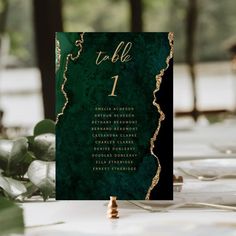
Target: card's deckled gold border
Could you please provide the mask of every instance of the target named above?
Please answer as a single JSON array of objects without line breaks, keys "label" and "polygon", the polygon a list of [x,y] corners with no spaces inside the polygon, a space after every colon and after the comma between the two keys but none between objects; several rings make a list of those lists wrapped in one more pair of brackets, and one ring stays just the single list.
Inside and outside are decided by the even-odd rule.
[{"label": "card's deckled gold border", "polygon": [[170,52],[166,59],[166,67],[160,70],[159,74],[156,75],[156,87],[154,91],[153,92],[153,98],[154,96],[153,104],[157,109],[158,112],[160,116],[158,121],[158,125],[156,130],[155,131],[153,136],[150,140],[150,151],[153,156],[157,159],[158,166],[157,167],[157,171],[155,175],[152,180],[152,182],[148,190],[146,195],[145,200],[149,200],[151,192],[156,185],[158,184],[160,177],[161,169],[161,165],[159,159],[155,154],[153,150],[155,146],[154,143],[156,140],[159,133],[159,131],[161,127],[161,122],[165,119],[165,115],[161,109],[160,105],[157,102],[156,94],[160,89],[160,87],[164,73],[168,68],[170,59],[173,57],[173,40],[174,36],[173,32],[169,32],[168,37],[170,48]]},{"label": "card's deckled gold border", "polygon": [[55,51],[56,55],[56,59],[55,68],[56,72],[58,71],[60,67],[61,55],[60,43],[58,39],[57,38],[56,36],[55,41],[56,50]]},{"label": "card's deckled gold border", "polygon": [[81,33],[80,35],[80,39],[76,40],[75,45],[76,46],[78,47],[78,51],[76,55],[74,57],[72,53],[68,54],[66,58],[66,62],[63,74],[63,82],[61,86],[61,91],[64,96],[65,100],[65,102],[60,113],[57,114],[56,120],[56,124],[58,123],[60,116],[63,116],[64,112],[65,109],[69,101],[67,94],[64,88],[67,81],[66,73],[67,73],[69,61],[70,60],[74,61],[78,59],[80,55],[83,48],[84,37],[84,33]]}]

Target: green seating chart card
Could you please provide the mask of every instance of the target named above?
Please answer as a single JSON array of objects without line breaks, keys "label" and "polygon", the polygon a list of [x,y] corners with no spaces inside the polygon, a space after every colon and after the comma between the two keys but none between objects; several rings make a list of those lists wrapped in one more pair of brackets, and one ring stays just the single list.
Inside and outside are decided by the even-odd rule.
[{"label": "green seating chart card", "polygon": [[87,200],[105,200],[112,196],[116,196],[120,200],[168,199],[172,199],[173,183],[173,122],[173,82],[172,73],[173,33],[75,33],[57,32],[56,36],[55,47],[56,59],[56,109],[57,113],[56,122],[56,199]]}]

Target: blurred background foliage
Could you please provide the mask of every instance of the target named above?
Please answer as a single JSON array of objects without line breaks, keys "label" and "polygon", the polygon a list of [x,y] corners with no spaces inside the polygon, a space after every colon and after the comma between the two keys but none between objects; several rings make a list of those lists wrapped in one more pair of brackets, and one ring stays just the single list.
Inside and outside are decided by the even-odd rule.
[{"label": "blurred background foliage", "polygon": [[7,4],[7,14],[6,25],[1,27],[5,27],[6,36],[10,39],[10,50],[9,54],[12,56],[19,66],[34,66],[35,64],[34,41],[33,37],[34,33],[33,27],[31,5],[31,0],[20,1],[22,0],[12,0],[8,1],[2,0],[0,2],[0,15],[6,7],[5,4]]},{"label": "blurred background foliage", "polygon": [[[236,1],[232,0],[210,0],[206,1],[202,0],[198,0],[198,22],[196,38],[196,61],[208,61],[225,60],[229,59],[229,55],[226,50],[227,42],[235,32],[236,26],[236,16],[235,12],[236,6]],[[131,17],[130,4],[129,0],[63,0],[62,5],[63,27],[65,31],[130,31],[130,21]],[[143,31],[175,31],[175,62],[185,62],[185,57],[184,48],[186,37],[185,38],[187,0],[143,0],[142,9],[142,15]],[[33,4],[32,0],[8,0],[7,18],[5,34],[10,38],[10,53],[19,64],[27,67],[31,66],[35,66],[34,37],[33,20],[32,12]],[[5,0],[0,0],[0,14],[3,13]]]},{"label": "blurred background foliage", "polygon": [[[192,116],[196,122],[201,115],[232,112],[236,113],[236,92],[235,88],[236,54],[236,0],[116,0],[0,0],[0,114],[0,134],[4,123],[9,126],[29,123],[30,118],[26,123],[25,114],[20,108],[19,101],[26,103],[34,109],[34,119],[30,113],[31,121],[31,127],[38,119],[47,118],[55,120],[55,52],[54,48],[55,38],[55,32],[59,31],[90,32],[151,32],[173,31],[175,36],[174,43],[175,80],[179,79],[174,90],[175,116]],[[224,99],[219,99],[218,93],[220,89]],[[179,93],[180,89],[186,92],[185,94]],[[7,69],[16,68],[15,72]],[[14,121],[14,114],[18,114]],[[23,91],[19,85],[24,87]],[[18,105],[13,106],[13,102]]]}]

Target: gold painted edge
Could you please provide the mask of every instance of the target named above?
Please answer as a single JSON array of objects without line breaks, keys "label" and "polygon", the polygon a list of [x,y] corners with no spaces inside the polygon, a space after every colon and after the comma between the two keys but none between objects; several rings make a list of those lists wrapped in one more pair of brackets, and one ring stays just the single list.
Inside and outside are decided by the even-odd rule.
[{"label": "gold painted edge", "polygon": [[153,98],[154,96],[153,104],[157,109],[157,110],[160,115],[157,128],[154,133],[153,137],[150,140],[150,152],[157,160],[158,165],[157,167],[157,171],[155,175],[152,180],[151,184],[148,190],[146,195],[145,200],[149,200],[151,192],[156,185],[158,184],[160,177],[161,169],[161,165],[159,159],[155,154],[153,150],[155,146],[154,143],[156,140],[160,130],[161,126],[161,122],[165,119],[165,115],[161,109],[160,105],[157,103],[156,92],[158,92],[160,89],[162,78],[166,70],[168,69],[170,60],[173,56],[173,44],[174,34],[173,32],[169,32],[168,34],[168,38],[170,47],[170,52],[166,59],[166,67],[160,70],[159,74],[156,75],[156,87],[154,91],[153,92]]},{"label": "gold painted edge", "polygon": [[57,36],[55,37],[55,41],[56,51],[55,49],[56,57],[56,61],[55,65],[56,71],[57,72],[60,67],[61,58],[61,54],[60,43],[58,39],[57,40]]},{"label": "gold painted edge", "polygon": [[63,74],[63,82],[61,86],[61,91],[65,99],[65,102],[60,113],[57,114],[56,121],[56,125],[58,122],[60,117],[63,116],[65,109],[69,101],[68,96],[65,90],[65,86],[67,81],[68,80],[66,75],[68,68],[69,60],[70,60],[74,61],[78,59],[82,51],[83,47],[84,37],[84,33],[81,33],[80,35],[80,39],[76,40],[74,45],[78,47],[78,51],[76,55],[74,57],[72,53],[68,54],[66,58],[66,62]]}]

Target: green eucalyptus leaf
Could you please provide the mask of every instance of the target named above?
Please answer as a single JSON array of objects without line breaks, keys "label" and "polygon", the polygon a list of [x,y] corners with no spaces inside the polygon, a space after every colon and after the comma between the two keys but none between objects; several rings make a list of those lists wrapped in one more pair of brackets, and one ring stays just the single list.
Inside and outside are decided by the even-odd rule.
[{"label": "green eucalyptus leaf", "polygon": [[32,161],[36,159],[32,152],[30,152],[28,151],[24,156],[23,160],[15,166],[14,173],[16,175],[25,176],[23,175],[27,172],[28,168]]},{"label": "green eucalyptus leaf", "polygon": [[34,141],[34,136],[28,136],[26,137],[28,140],[28,145],[29,143],[28,150],[31,151],[32,150]]},{"label": "green eucalyptus leaf", "polygon": [[36,160],[31,163],[27,172],[27,174],[30,180],[35,186],[39,188],[42,193],[44,201],[45,200],[55,191],[55,162],[52,162]]},{"label": "green eucalyptus leaf", "polygon": [[55,135],[50,133],[45,133],[47,134],[42,134],[35,137],[34,141],[34,145],[33,150],[35,155],[38,159],[47,161],[51,161],[55,160]]},{"label": "green eucalyptus leaf", "polygon": [[34,129],[34,136],[36,136],[47,133],[51,133],[55,134],[55,122],[49,119],[44,119],[46,120],[43,120],[36,124],[35,128]]},{"label": "green eucalyptus leaf", "polygon": [[14,140],[0,140],[0,168],[2,168],[5,172],[5,174],[9,176],[15,174],[16,174],[17,169],[17,165],[23,160],[24,160],[25,154],[27,153],[28,147],[28,142],[27,138],[21,137],[23,138],[18,138]]},{"label": "green eucalyptus leaf", "polygon": [[28,142],[27,138],[23,137],[21,138],[20,138],[13,140],[13,146],[11,151],[12,161],[18,161],[20,159],[21,161],[28,150]]},{"label": "green eucalyptus leaf", "polygon": [[0,139],[0,160],[2,160],[6,162],[7,162],[8,158],[10,155],[13,145],[13,141],[11,140],[6,140],[2,139],[1,141]]},{"label": "green eucalyptus leaf", "polygon": [[0,229],[1,235],[19,235],[24,233],[24,227],[23,212],[22,208],[21,208],[15,204],[15,203],[4,198],[0,198]]},{"label": "green eucalyptus leaf", "polygon": [[6,177],[2,175],[2,170],[0,170],[0,188],[2,188],[6,194],[12,198],[15,198],[20,195],[26,192],[27,191],[25,186],[19,181],[12,178]]}]

